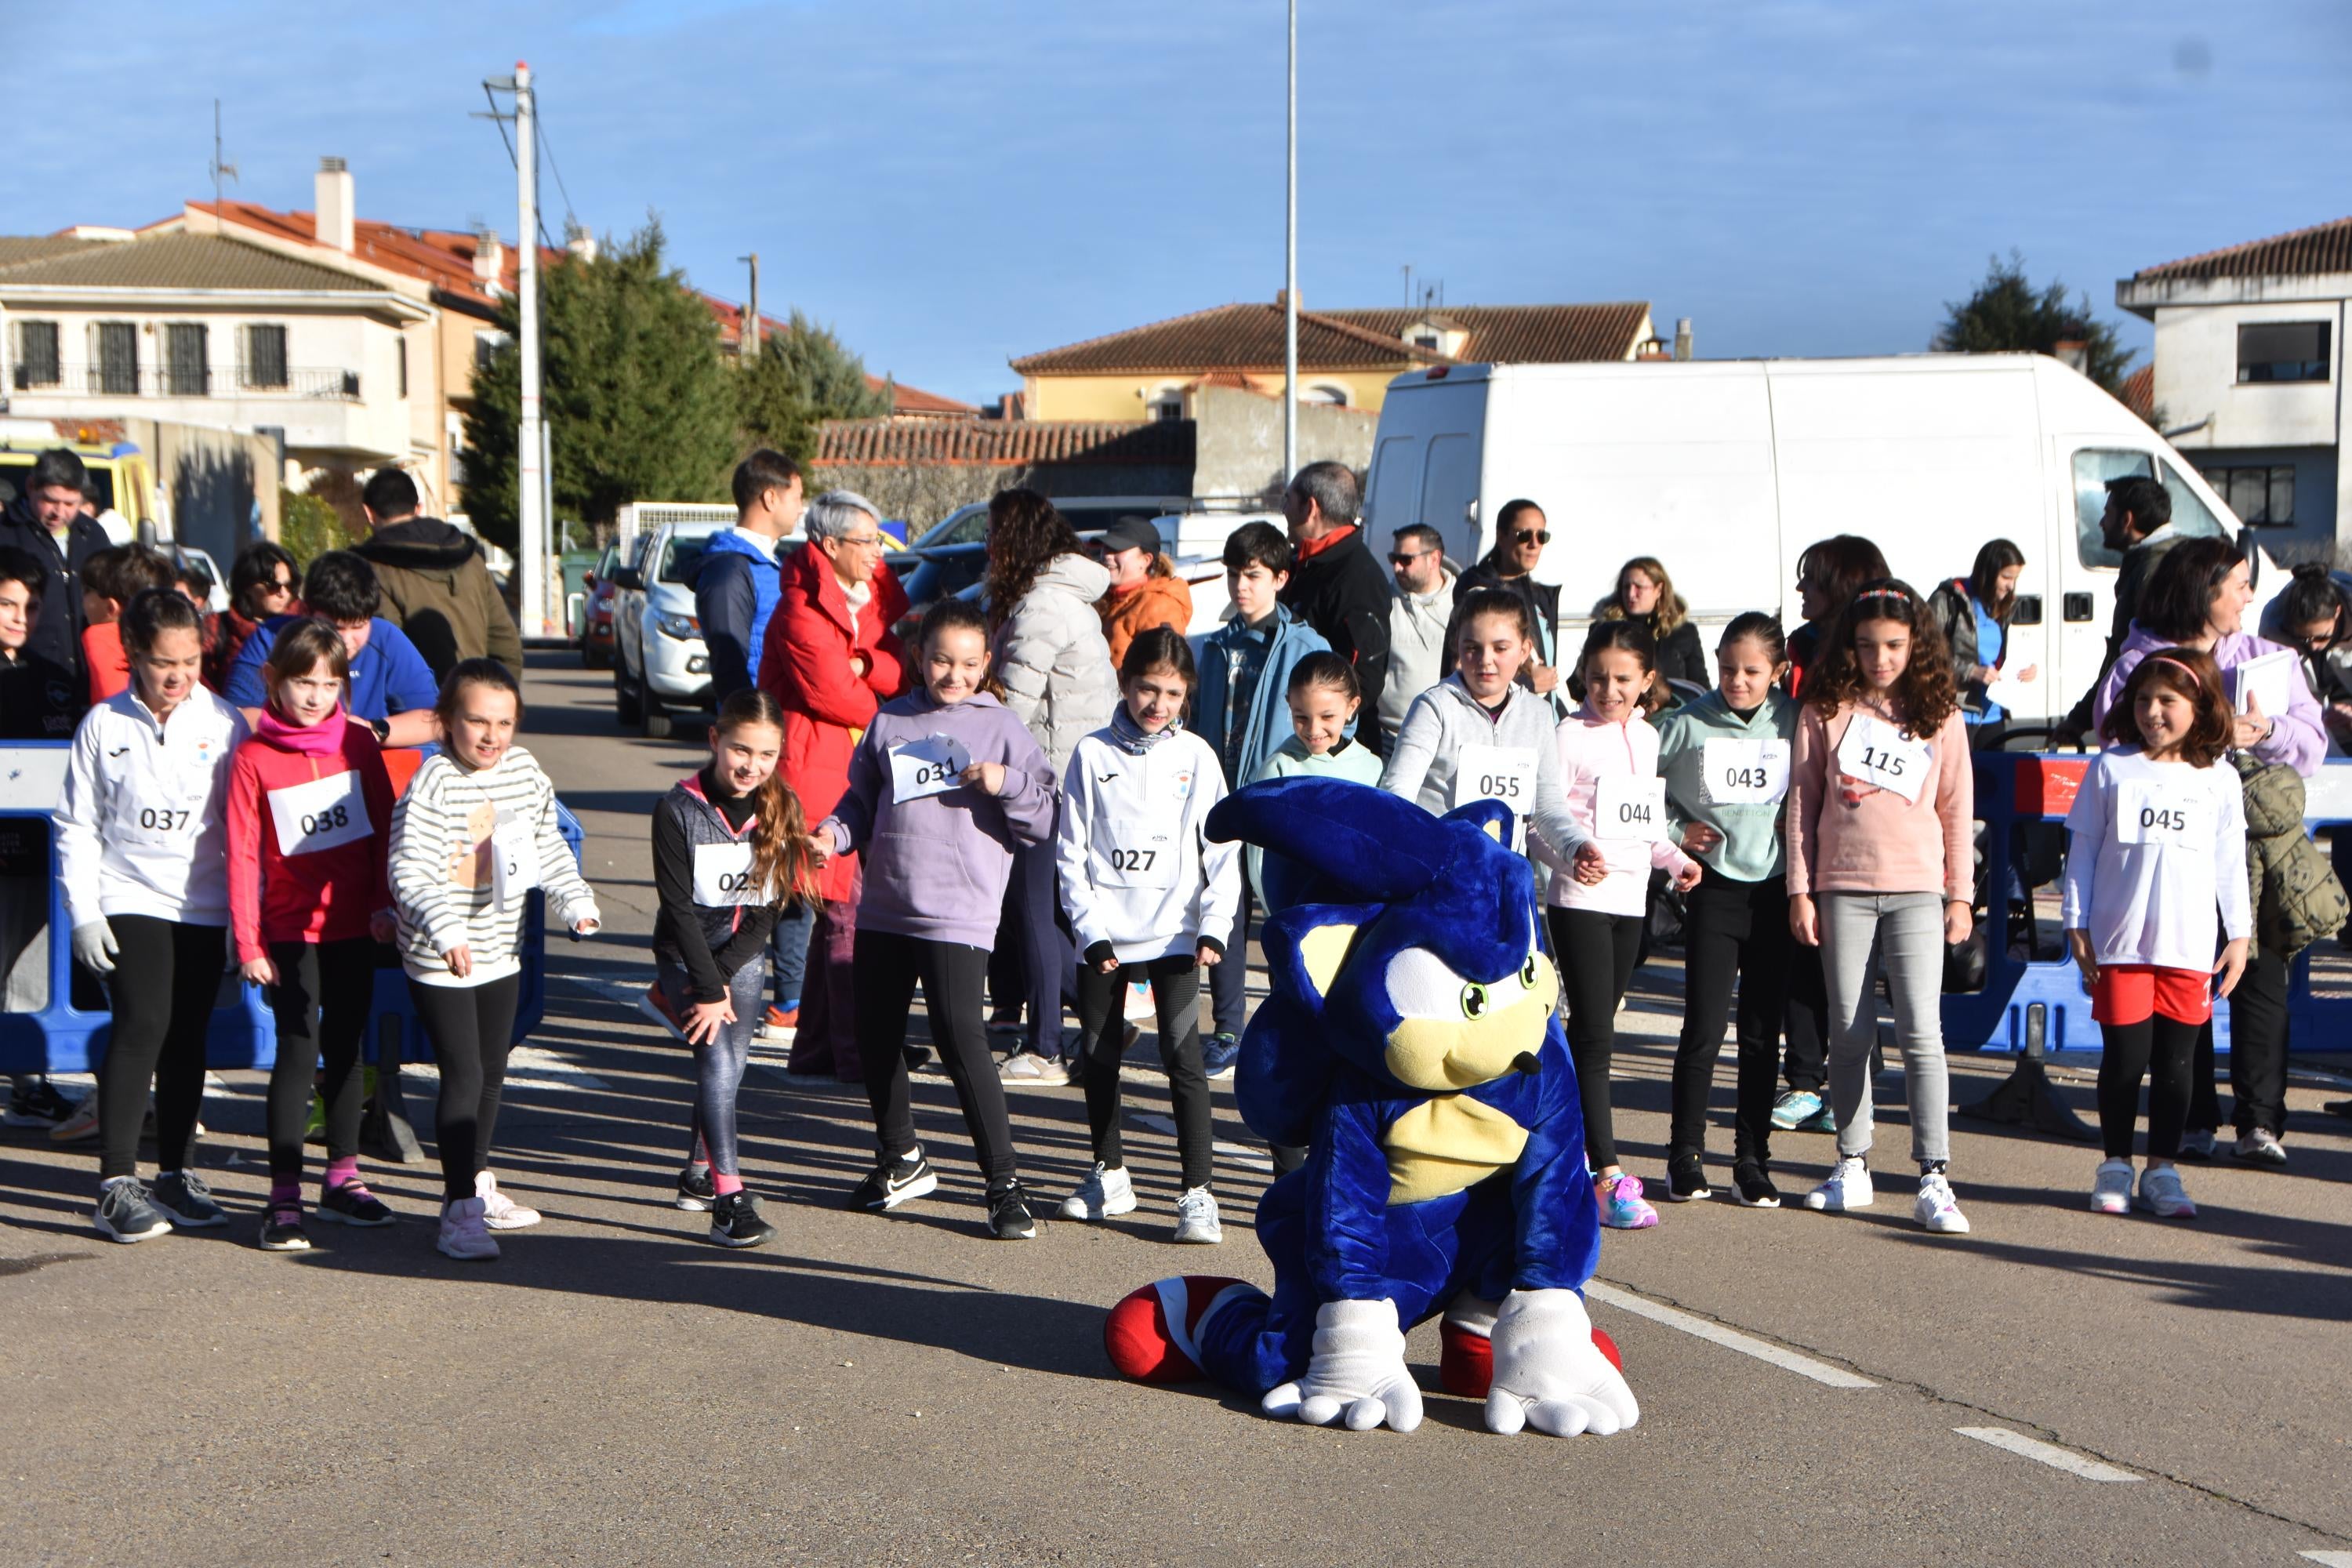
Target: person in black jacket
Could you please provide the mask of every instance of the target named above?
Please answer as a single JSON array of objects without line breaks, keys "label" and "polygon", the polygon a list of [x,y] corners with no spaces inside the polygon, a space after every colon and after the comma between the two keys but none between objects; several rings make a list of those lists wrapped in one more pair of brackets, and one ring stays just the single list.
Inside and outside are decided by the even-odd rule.
[{"label": "person in black jacket", "polygon": [[26,647],[28,640],[42,614],[46,571],[30,553],[12,546],[0,546],[0,741],[70,741],[83,708],[79,686],[62,667]]},{"label": "person in black jacket", "polygon": [[[1563,678],[1556,656],[1559,617],[1559,585],[1537,582],[1533,574],[1550,538],[1545,515],[1533,500],[1519,499],[1507,502],[1497,514],[1495,544],[1486,556],[1457,576],[1453,599],[1457,607],[1478,589],[1500,589],[1525,602],[1536,630],[1535,654],[1520,670],[1517,681],[1550,700],[1557,716],[1564,711],[1562,697],[1554,695]],[[1444,674],[1453,672],[1460,626],[1458,616],[1449,623],[1441,666]]]},{"label": "person in black jacket", "polygon": [[1649,629],[1656,645],[1655,675],[1663,681],[1681,684],[1683,690],[1673,694],[1678,701],[1713,689],[1713,677],[1696,625],[1689,619],[1689,605],[1674,588],[1670,576],[1660,561],[1647,556],[1631,559],[1621,567],[1613,592],[1595,608],[1595,619],[1628,619]]},{"label": "person in black jacket", "polygon": [[[1391,593],[1388,576],[1363,540],[1358,521],[1362,486],[1352,469],[1337,461],[1318,461],[1301,468],[1286,491],[1283,508],[1297,558],[1279,602],[1325,638],[1334,652],[1351,662],[1361,690],[1378,693],[1385,685],[1389,653],[1388,619]],[[1356,738],[1377,754],[1384,753],[1385,742],[1377,721],[1362,724]]]},{"label": "person in black jacket", "polygon": [[46,570],[45,613],[33,624],[26,651],[68,670],[79,688],[86,679],[81,655],[81,636],[84,629],[81,572],[89,557],[111,544],[100,524],[85,510],[89,477],[80,458],[66,447],[43,451],[26,472],[22,490],[0,515],[0,543],[28,552]]}]

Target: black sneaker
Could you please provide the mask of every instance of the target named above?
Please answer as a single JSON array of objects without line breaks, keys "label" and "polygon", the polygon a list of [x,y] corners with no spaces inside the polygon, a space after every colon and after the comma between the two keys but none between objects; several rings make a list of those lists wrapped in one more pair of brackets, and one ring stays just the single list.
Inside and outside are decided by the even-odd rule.
[{"label": "black sneaker", "polygon": [[894,1159],[885,1159],[854,1189],[848,1206],[877,1212],[885,1212],[903,1203],[935,1192],[938,1180],[919,1149]]},{"label": "black sneaker", "polygon": [[92,1219],[100,1233],[119,1243],[134,1243],[167,1234],[173,1227],[170,1219],[152,1203],[148,1190],[133,1176],[113,1178],[104,1184]]},{"label": "black sneaker", "polygon": [[1668,1201],[1678,1203],[1707,1200],[1712,1194],[1704,1173],[1703,1157],[1685,1153],[1670,1159],[1667,1182]]},{"label": "black sneaker", "polygon": [[359,1181],[352,1181],[328,1188],[318,1200],[317,1209],[320,1218],[359,1227],[390,1226],[396,1222],[396,1214],[377,1198]]},{"label": "black sneaker", "polygon": [[77,1106],[58,1092],[45,1075],[27,1075],[13,1079],[8,1106],[3,1118],[6,1125],[16,1127],[53,1127],[73,1115]]},{"label": "black sneaker", "polygon": [[709,1168],[706,1165],[689,1165],[679,1172],[674,1205],[679,1210],[698,1213],[710,1210],[717,1195]]},{"label": "black sneaker", "polygon": [[258,1238],[260,1249],[277,1252],[309,1250],[311,1245],[302,1227],[302,1214],[299,1205],[272,1206],[265,1214]]},{"label": "black sneaker", "polygon": [[1780,1194],[1760,1165],[1741,1165],[1736,1170],[1735,1178],[1738,1204],[1742,1206],[1763,1208],[1776,1208],[1781,1205]]},{"label": "black sneaker", "polygon": [[1034,1238],[1037,1232],[1034,1218],[1025,1201],[1025,1192],[1017,1178],[1003,1185],[990,1188],[986,1199],[989,1229],[994,1237],[1001,1240]]},{"label": "black sneaker", "polygon": [[167,1215],[176,1228],[200,1228],[224,1226],[227,1218],[199,1175],[185,1171],[162,1173],[150,1192],[150,1203]]},{"label": "black sneaker", "polygon": [[711,1211],[710,1241],[728,1247],[750,1247],[764,1244],[774,1237],[776,1230],[761,1217],[759,1197],[745,1189],[716,1198]]}]

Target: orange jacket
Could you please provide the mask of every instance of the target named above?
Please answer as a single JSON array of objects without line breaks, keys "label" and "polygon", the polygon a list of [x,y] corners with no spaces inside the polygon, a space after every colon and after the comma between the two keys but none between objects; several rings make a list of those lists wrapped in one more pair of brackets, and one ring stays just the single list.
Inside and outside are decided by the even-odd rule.
[{"label": "orange jacket", "polygon": [[1124,591],[1115,588],[1097,603],[1114,669],[1120,665],[1134,637],[1154,626],[1170,626],[1181,636],[1187,632],[1193,611],[1189,585],[1180,578],[1148,576],[1136,587]]}]

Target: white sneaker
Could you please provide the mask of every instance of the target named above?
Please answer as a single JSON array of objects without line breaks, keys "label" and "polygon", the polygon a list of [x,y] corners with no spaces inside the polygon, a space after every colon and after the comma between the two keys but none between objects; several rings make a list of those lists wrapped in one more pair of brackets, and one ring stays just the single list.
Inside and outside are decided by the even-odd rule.
[{"label": "white sneaker", "polygon": [[2195,1218],[2197,1214],[2196,1206],[2186,1193],[2178,1170],[2171,1166],[2147,1168],[2141,1176],[2138,1190],[2138,1205],[2161,1218]]},{"label": "white sneaker", "polygon": [[1069,1083],[1068,1069],[1061,1060],[1045,1058],[1027,1051],[1022,1051],[1006,1059],[999,1068],[1001,1079],[1007,1083],[1049,1086],[1064,1086]]},{"label": "white sneaker", "polygon": [[1216,1202],[1207,1186],[1187,1189],[1177,1203],[1178,1221],[1172,1238],[1178,1244],[1212,1245],[1222,1243],[1222,1228]]},{"label": "white sneaker", "polygon": [[1832,1174],[1823,1182],[1807,1193],[1803,1200],[1804,1208],[1817,1212],[1840,1212],[1871,1206],[1874,1202],[1874,1194],[1865,1159],[1859,1155],[1841,1157]]},{"label": "white sneaker", "polygon": [[1098,1163],[1060,1207],[1061,1217],[1087,1222],[1133,1212],[1138,1205],[1126,1168],[1108,1169]]},{"label": "white sneaker", "polygon": [[442,1211],[436,1245],[438,1250],[450,1258],[462,1260],[491,1260],[500,1256],[499,1247],[485,1226],[483,1200],[477,1198],[448,1201]]},{"label": "white sneaker", "polygon": [[2129,1212],[2134,1177],[2133,1168],[2128,1160],[2107,1159],[2097,1167],[2090,1204],[2091,1212],[2113,1215],[2123,1215]]},{"label": "white sneaker", "polygon": [[1959,1209],[1948,1180],[1941,1172],[1921,1175],[1915,1208],[1915,1218],[1928,1231],[1939,1234],[1967,1234],[1971,1229],[1969,1222]]},{"label": "white sneaker", "polygon": [[509,1230],[523,1228],[540,1224],[543,1217],[540,1212],[516,1204],[499,1190],[494,1174],[486,1170],[477,1173],[476,1192],[483,1206],[484,1224],[492,1230]]}]

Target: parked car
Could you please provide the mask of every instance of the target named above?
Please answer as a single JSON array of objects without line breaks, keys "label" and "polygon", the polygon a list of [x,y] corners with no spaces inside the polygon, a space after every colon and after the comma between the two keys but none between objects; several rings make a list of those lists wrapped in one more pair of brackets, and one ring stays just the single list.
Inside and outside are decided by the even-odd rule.
[{"label": "parked car", "polygon": [[[1494,512],[1514,496],[1536,500],[1556,536],[1536,575],[1560,585],[1566,646],[1633,553],[1661,558],[1708,635],[1741,610],[1777,608],[1796,626],[1795,560],[1819,538],[1857,532],[1877,542],[1894,571],[1921,591],[1968,570],[1980,544],[1996,536],[2014,541],[2026,557],[2007,650],[2011,666],[2040,666],[2035,689],[2060,713],[2099,675],[2119,557],[2101,542],[2106,480],[2132,475],[2158,478],[2171,497],[2173,529],[2188,535],[2237,535],[2240,524],[2206,481],[2162,437],[2095,384],[2054,358],[2031,354],[1929,354],[1892,358],[1439,366],[1392,380],[1379,419],[1366,498],[1366,531],[1376,548],[1415,521],[1434,527],[1453,559],[1475,562],[1491,547]],[[2257,564],[2258,587],[2267,598],[2285,579],[2267,558]]]},{"label": "parked car", "polygon": [[593,669],[610,668],[614,663],[615,634],[614,620],[616,585],[613,579],[620,560],[618,545],[606,547],[595,565],[583,577],[584,595],[577,640],[584,667]]},{"label": "parked car", "polygon": [[[912,615],[918,616],[939,599],[958,595],[986,574],[987,502],[977,502],[958,509],[922,535],[908,549],[884,557],[908,595]],[[1056,497],[1055,505],[1083,536],[1097,533],[1120,516],[1157,517],[1190,510],[1194,504],[1190,498],[1161,496]]]},{"label": "parked car", "polygon": [[624,726],[636,726],[649,738],[666,738],[671,731],[671,710],[701,708],[711,702],[709,661],[696,614],[693,582],[705,543],[723,525],[712,523],[666,524],[639,538],[630,563],[614,567],[613,669],[616,716]]}]

